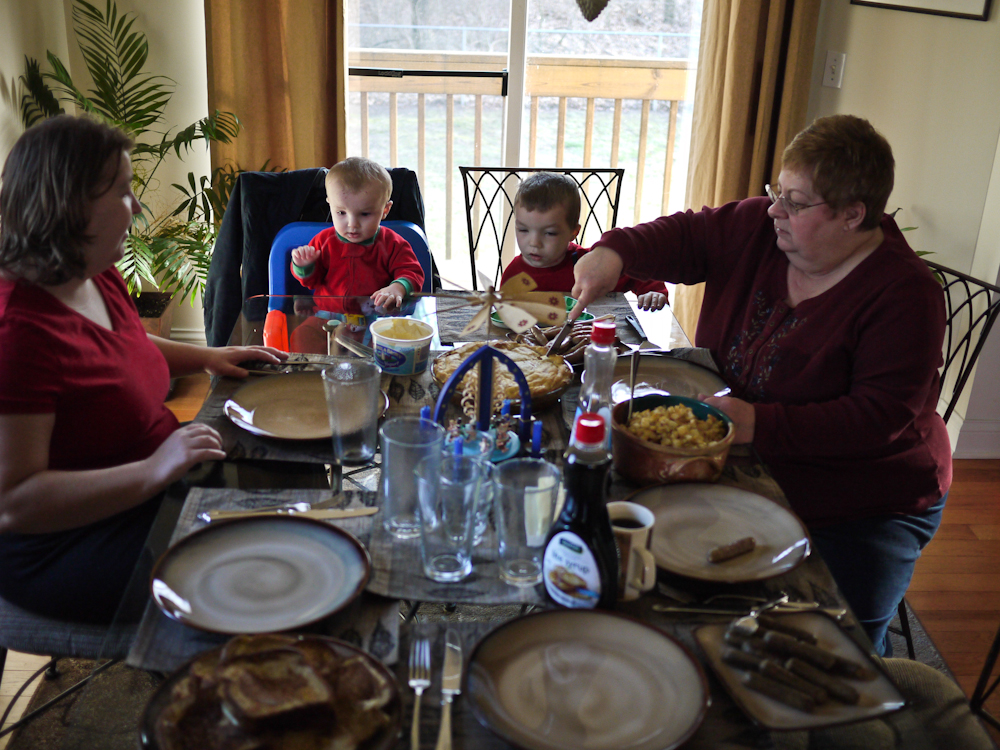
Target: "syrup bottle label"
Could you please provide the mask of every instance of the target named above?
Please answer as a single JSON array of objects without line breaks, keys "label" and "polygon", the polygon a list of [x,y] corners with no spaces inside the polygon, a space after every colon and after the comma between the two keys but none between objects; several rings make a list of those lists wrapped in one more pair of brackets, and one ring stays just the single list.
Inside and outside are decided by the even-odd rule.
[{"label": "syrup bottle label", "polygon": [[601,596],[601,584],[599,570],[595,558],[587,544],[576,534],[570,531],[562,531],[554,535],[545,549],[543,560],[544,581],[547,592],[556,603],[569,608],[595,608]]}]

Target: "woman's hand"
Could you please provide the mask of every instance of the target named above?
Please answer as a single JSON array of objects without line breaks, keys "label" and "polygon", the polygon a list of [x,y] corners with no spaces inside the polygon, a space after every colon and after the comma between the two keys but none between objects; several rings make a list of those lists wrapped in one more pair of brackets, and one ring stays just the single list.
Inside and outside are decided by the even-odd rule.
[{"label": "woman's hand", "polygon": [[662,309],[666,305],[667,299],[665,294],[658,292],[651,291],[637,296],[637,304],[640,309],[654,311]]},{"label": "woman's hand", "polygon": [[719,409],[731,418],[734,423],[735,431],[734,444],[747,444],[753,441],[755,426],[755,411],[753,405],[743,400],[732,397],[719,397],[699,395],[699,400]]},{"label": "woman's hand", "polygon": [[184,476],[193,466],[204,461],[226,459],[226,453],[222,448],[222,440],[220,434],[213,428],[204,424],[192,423],[181,427],[171,434],[145,462],[148,466],[150,479],[157,491]]},{"label": "woman's hand", "polygon": [[574,267],[575,284],[570,295],[579,301],[569,316],[573,321],[595,299],[612,291],[619,281],[623,268],[623,263],[619,255],[612,250],[602,247],[596,247],[591,251],[585,254],[579,259]]},{"label": "woman's hand", "polygon": [[248,370],[238,366],[240,362],[251,360],[261,361],[272,364],[279,364],[288,358],[288,353],[272,347],[260,346],[249,346],[247,347],[231,347],[207,348],[204,370],[212,375],[237,377],[242,378],[248,376]]}]

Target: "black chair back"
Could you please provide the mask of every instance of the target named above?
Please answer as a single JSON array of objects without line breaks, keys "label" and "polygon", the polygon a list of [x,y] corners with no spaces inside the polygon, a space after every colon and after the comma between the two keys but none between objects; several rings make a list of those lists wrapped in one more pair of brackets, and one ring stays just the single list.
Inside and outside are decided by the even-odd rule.
[{"label": "black chair back", "polygon": [[589,245],[597,241],[603,231],[616,226],[624,168],[582,168],[578,169],[460,166],[464,189],[473,290],[481,286],[478,277],[480,271],[495,286],[501,277],[503,268],[502,255],[505,246],[513,247],[513,202],[519,183],[531,173],[543,171],[567,175],[576,181],[581,190],[580,244]]},{"label": "black chair back", "polygon": [[925,259],[926,263],[935,274],[942,286],[945,297],[947,324],[944,346],[944,364],[941,374],[942,391],[940,396],[946,403],[943,419],[947,422],[953,413],[993,325],[1000,313],[1000,287],[976,279],[968,275]]}]

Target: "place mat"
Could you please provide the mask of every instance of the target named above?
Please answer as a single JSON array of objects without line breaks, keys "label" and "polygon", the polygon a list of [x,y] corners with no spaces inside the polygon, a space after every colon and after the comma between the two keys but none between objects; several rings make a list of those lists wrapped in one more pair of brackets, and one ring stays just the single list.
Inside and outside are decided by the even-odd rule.
[{"label": "place mat", "polygon": [[[374,505],[374,493],[344,492],[334,498],[329,490],[246,490],[193,488],[189,493],[171,540],[171,545],[208,523],[198,518],[200,513],[213,509],[231,510],[259,508],[301,502],[313,503],[334,500],[330,507],[344,508]],[[399,619],[399,605],[397,600],[378,596],[369,589],[343,611],[301,631],[339,638],[362,648],[389,665],[398,658],[397,646]],[[227,641],[230,636],[205,632],[181,624],[169,618],[150,600],[147,604],[135,641],[127,659],[128,665],[144,669],[171,672],[192,656]],[[352,533],[367,545],[373,517],[365,517],[325,521]]]}]

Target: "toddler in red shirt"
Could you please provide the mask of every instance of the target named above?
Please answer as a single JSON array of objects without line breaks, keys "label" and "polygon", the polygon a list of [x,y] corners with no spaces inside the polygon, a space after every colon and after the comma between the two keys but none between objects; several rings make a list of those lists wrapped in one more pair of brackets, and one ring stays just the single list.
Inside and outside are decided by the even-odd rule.
[{"label": "toddler in red shirt", "polygon": [[[521,181],[514,199],[515,235],[520,254],[511,261],[502,274],[501,285],[509,279],[521,273],[527,273],[536,283],[540,291],[570,292],[574,285],[574,266],[579,259],[590,250],[572,242],[580,232],[581,199],[578,186],[569,176],[550,172],[536,172]],[[667,288],[663,282],[638,280],[622,275],[614,291],[632,291],[637,294],[639,308],[657,311],[667,304]]]},{"label": "toddler in red shirt", "polygon": [[332,166],[324,180],[334,226],[319,233],[307,245],[292,250],[291,272],[306,288],[313,289],[317,296],[370,296],[375,306],[390,310],[399,307],[406,296],[422,287],[425,275],[409,243],[390,229],[379,226],[391,208],[392,180],[384,167],[367,158],[351,157]]}]

